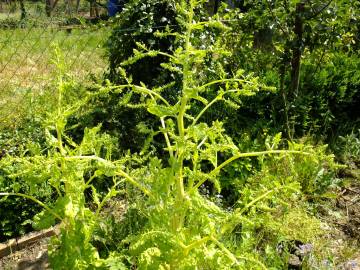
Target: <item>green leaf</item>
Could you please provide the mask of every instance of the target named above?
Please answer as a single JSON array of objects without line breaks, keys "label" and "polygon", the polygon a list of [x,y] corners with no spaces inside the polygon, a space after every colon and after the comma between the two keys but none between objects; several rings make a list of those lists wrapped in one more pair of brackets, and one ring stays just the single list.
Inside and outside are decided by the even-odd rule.
[{"label": "green leaf", "polygon": [[159,117],[160,118],[168,116],[176,116],[176,115],[178,111],[178,105],[172,106],[159,105],[152,102],[148,105],[147,109],[150,113]]}]

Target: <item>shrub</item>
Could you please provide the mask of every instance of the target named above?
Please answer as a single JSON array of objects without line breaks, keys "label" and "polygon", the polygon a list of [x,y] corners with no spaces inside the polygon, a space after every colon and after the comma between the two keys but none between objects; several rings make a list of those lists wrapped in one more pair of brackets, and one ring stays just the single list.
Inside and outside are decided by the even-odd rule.
[{"label": "shrub", "polygon": [[[64,105],[62,101],[66,84],[60,76],[58,106],[49,116],[45,131],[48,152],[29,156],[15,158],[8,156],[1,161],[1,167],[11,175],[20,175],[33,186],[48,182],[58,194],[58,199],[52,208],[39,202],[46,210],[36,217],[42,226],[53,224],[57,220],[61,220],[61,233],[58,238],[54,238],[50,247],[50,258],[53,268],[62,269],[108,268],[113,269],[190,269],[195,267],[207,269],[265,269],[268,264],[275,267],[282,267],[287,265],[276,252],[276,244],[282,236],[287,241],[297,240],[310,241],[316,236],[319,223],[303,211],[291,208],[301,199],[301,189],[312,192],[313,185],[305,185],[308,177],[314,177],[314,171],[306,165],[303,172],[296,166],[297,156],[305,156],[303,164],[317,164],[318,153],[309,147],[297,146],[289,150],[278,150],[280,135],[268,142],[268,149],[254,152],[242,152],[227,134],[221,121],[215,120],[210,123],[202,121],[206,111],[221,100],[233,104],[241,101],[242,97],[256,94],[261,89],[268,89],[256,79],[240,70],[231,76],[225,72],[220,73],[220,78],[209,82],[202,71],[206,63],[206,48],[198,47],[193,38],[206,27],[223,29],[222,22],[212,19],[200,22],[195,19],[195,7],[204,1],[191,0],[179,2],[176,6],[183,32],[159,31],[156,36],[178,36],[181,41],[171,54],[150,48],[139,42],[133,56],[123,62],[122,66],[130,65],[146,57],[166,56],[165,68],[178,71],[181,79],[180,89],[176,83],[158,87],[136,84],[123,68],[119,68],[123,83],[118,85],[106,84],[100,87],[98,91],[76,102]],[[158,120],[157,128],[151,131],[149,146],[155,133],[162,137],[162,147],[165,154],[161,159],[146,149],[138,155],[124,155],[116,160],[112,158],[113,141],[109,135],[99,133],[100,127],[85,130],[82,140],[76,143],[67,134],[67,119],[94,97],[110,93],[123,94],[121,101],[128,106],[144,108]],[[229,164],[242,158],[261,157],[266,155],[279,155],[276,161],[290,159],[291,169],[299,172],[296,180],[279,169],[281,177],[275,178],[270,174],[271,167],[268,163],[263,172],[266,177],[254,178],[243,186],[239,200],[233,208],[224,208],[212,194],[203,194],[207,183],[211,183],[218,194],[221,189],[221,171]],[[120,234],[117,250],[101,258],[92,241],[92,236],[99,223],[101,209],[109,199],[118,194],[124,187],[130,206],[119,229]],[[110,180],[112,185],[108,193],[100,194],[93,184],[94,179]],[[283,216],[291,228],[280,230],[278,223],[269,221]],[[173,87],[178,91],[175,99],[163,97],[164,90]],[[293,219],[307,221],[302,224],[309,227],[300,233]],[[85,192],[91,192],[93,212],[85,202]],[[35,200],[29,195],[14,193],[0,193],[4,196],[16,195]],[[226,54],[222,47],[217,47],[216,53]],[[135,230],[127,234],[131,224],[136,224]]]}]

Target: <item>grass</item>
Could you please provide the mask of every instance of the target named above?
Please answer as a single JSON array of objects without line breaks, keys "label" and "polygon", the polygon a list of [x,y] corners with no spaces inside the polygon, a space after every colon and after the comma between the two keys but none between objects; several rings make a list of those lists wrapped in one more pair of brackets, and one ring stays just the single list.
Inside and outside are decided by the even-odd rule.
[{"label": "grass", "polygon": [[[43,2],[31,2],[25,0],[25,4],[27,16],[26,21],[21,22],[20,6],[14,3],[10,5],[3,3],[0,8],[0,128],[7,128],[12,126],[26,115],[25,106],[25,100],[32,101],[46,92],[52,91],[52,84],[56,68],[53,62],[55,45],[61,50],[65,57],[65,62],[69,75],[81,84],[89,80],[91,74],[97,76],[102,75],[107,65],[104,44],[111,30],[107,27],[101,27],[94,25],[67,25],[68,18],[65,14],[65,7],[63,2],[59,3],[51,18],[45,16],[45,7]],[[82,0],[80,4],[81,16],[89,17],[89,2]]]},{"label": "grass", "polygon": [[103,45],[107,38],[109,33],[107,28],[90,27],[69,29],[50,26],[42,28],[30,26],[26,28],[6,29],[0,29],[0,115],[2,115],[0,122],[0,127],[5,126],[17,119],[22,117],[22,100],[30,94],[33,98],[42,93],[50,86],[55,74],[55,66],[52,61],[54,54],[54,46],[58,46],[65,56],[65,63],[70,75],[78,81],[83,82],[89,79],[90,74],[97,75],[101,75],[106,68],[107,64],[105,57],[105,50]]}]

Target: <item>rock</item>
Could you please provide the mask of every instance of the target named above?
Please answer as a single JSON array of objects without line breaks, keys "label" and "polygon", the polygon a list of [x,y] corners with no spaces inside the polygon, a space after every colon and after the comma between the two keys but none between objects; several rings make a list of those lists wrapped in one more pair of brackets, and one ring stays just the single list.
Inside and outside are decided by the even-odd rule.
[{"label": "rock", "polygon": [[299,257],[293,254],[290,254],[288,261],[288,264],[292,266],[299,267],[301,266],[301,261]]}]

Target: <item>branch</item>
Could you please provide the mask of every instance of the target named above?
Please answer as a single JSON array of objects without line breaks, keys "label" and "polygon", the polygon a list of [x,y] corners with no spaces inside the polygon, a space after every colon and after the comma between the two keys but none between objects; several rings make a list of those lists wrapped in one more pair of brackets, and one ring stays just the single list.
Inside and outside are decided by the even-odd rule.
[{"label": "branch", "polygon": [[[331,0],[323,6],[319,11],[313,14],[309,17],[306,17],[307,20],[310,20],[316,17],[321,13],[331,4],[332,0]],[[310,4],[312,4],[308,2],[310,1],[306,1]]]},{"label": "branch", "polygon": [[21,197],[32,200],[33,201],[41,206],[45,209],[56,218],[62,221],[63,221],[63,218],[50,208],[42,202],[34,197],[30,195],[19,193],[0,193],[0,196],[16,196]]},{"label": "branch", "polygon": [[119,181],[113,185],[111,189],[106,195],[99,205],[98,206],[96,212],[96,216],[99,217],[101,209],[102,209],[105,204],[113,195],[113,191],[117,192],[116,191],[116,187],[121,183],[123,182],[121,181]]},{"label": "branch", "polygon": [[[153,194],[146,188],[139,183],[134,179],[127,174],[122,170],[120,169],[116,169],[115,175],[124,177],[126,179],[132,184],[137,187],[144,193],[150,197],[154,198]],[[94,156],[76,156],[66,157],[64,158],[69,160],[74,159],[78,159],[91,160],[95,160],[102,163],[107,164],[111,163],[113,166],[112,162],[108,161],[104,159],[93,155]]]},{"label": "branch", "polygon": [[185,256],[187,256],[191,250],[191,249],[196,248],[196,247],[206,243],[207,241],[212,240],[212,237],[211,236],[207,236],[205,237],[195,241],[188,245],[186,245],[182,244],[182,245],[184,249]]},{"label": "branch", "polygon": [[211,102],[206,105],[203,109],[197,116],[193,121],[192,125],[195,125],[196,123],[199,119],[206,111],[207,110],[216,102],[220,100],[221,100],[221,96],[224,94],[220,95],[219,95],[214,98]]},{"label": "branch", "polygon": [[244,80],[242,79],[230,78],[232,79],[225,79],[215,80],[205,84],[197,88],[202,89],[212,85],[226,82],[237,82],[253,84],[253,82]]},{"label": "branch", "polygon": [[271,190],[270,190],[253,200],[242,208],[239,212],[240,215],[244,213],[246,210],[259,201],[266,197],[278,189],[276,188]]},{"label": "branch", "polygon": [[253,200],[244,206],[238,213],[238,214],[242,215],[245,211],[259,201],[266,197],[272,193],[276,191],[278,191],[282,189],[290,189],[294,191],[295,190],[296,192],[296,189],[286,186],[281,186],[283,187],[275,188],[266,192]]},{"label": "branch", "polygon": [[154,198],[154,197],[150,191],[139,183],[138,182],[123,171],[122,170],[118,170],[120,171],[116,172],[116,175],[124,177],[126,179],[132,184],[141,190],[143,193],[152,198]]},{"label": "branch", "polygon": [[164,135],[165,139],[168,149],[170,156],[171,157],[173,157],[173,152],[169,138],[168,133],[165,131],[166,127],[164,120],[164,117],[162,117],[160,118],[162,127],[164,130],[164,132],[162,132]]},{"label": "branch", "polygon": [[128,85],[123,85],[113,86],[109,88],[112,90],[121,88],[125,88],[129,87],[130,88],[134,88],[140,92],[146,93],[148,94],[152,94],[157,97],[164,103],[168,106],[170,106],[170,105],[165,98],[164,98],[158,93],[145,87],[140,86],[131,84],[126,84]]},{"label": "branch", "polygon": [[230,259],[237,265],[239,264],[237,258],[247,260],[251,262],[255,263],[261,266],[262,269],[267,270],[266,266],[259,261],[258,261],[254,259],[249,258],[241,256],[237,256],[235,255],[231,252],[219,241],[214,237],[212,235],[210,238],[228,257]]},{"label": "branch", "polygon": [[285,36],[287,36],[290,34],[286,32],[279,21],[278,22],[277,18],[273,12],[273,11],[269,2],[270,1],[266,1],[268,5],[268,7],[273,18],[276,22]]},{"label": "branch", "polygon": [[300,154],[309,155],[309,153],[304,152],[300,151],[288,150],[270,150],[268,151],[253,152],[247,153],[241,153],[234,156],[225,161],[218,166],[209,173],[207,177],[198,182],[191,190],[190,192],[192,192],[196,190],[205,182],[211,177],[215,175],[217,173],[224,167],[230,163],[240,158],[247,157],[252,157],[270,154],[279,154],[283,153],[296,154]]},{"label": "branch", "polygon": [[231,252],[219,241],[215,238],[216,237],[211,236],[211,240],[225,253],[230,260],[232,260],[233,263],[238,264],[238,262],[235,255]]},{"label": "branch", "polygon": [[163,52],[159,51],[155,51],[157,54],[165,56],[169,58],[177,61],[178,59],[174,56],[170,54]]},{"label": "branch", "polygon": [[[229,93],[239,92],[242,90],[230,90],[220,94],[214,98],[211,102],[206,105],[203,109],[197,116],[193,121],[192,125],[196,124],[196,123],[199,119],[215,102],[220,101],[222,96]],[[253,82],[251,82],[239,79],[226,79],[222,80],[218,80],[210,82],[201,86],[200,89],[203,88],[205,88],[212,85],[226,81],[244,82],[251,83]]]}]

